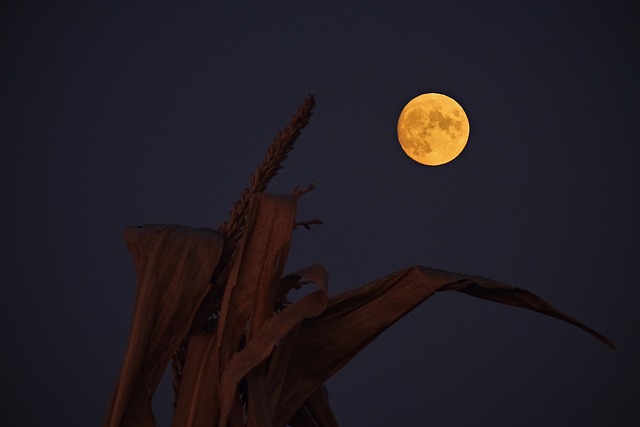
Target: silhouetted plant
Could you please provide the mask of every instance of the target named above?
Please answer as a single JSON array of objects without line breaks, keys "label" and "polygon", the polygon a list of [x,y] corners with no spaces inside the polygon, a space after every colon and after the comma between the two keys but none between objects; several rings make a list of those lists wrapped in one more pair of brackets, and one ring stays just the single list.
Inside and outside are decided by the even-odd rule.
[{"label": "silhouetted plant", "polygon": [[[291,122],[273,141],[264,159],[226,221],[217,230],[171,225],[151,225],[127,227],[124,240],[132,254],[138,275],[136,299],[130,336],[125,359],[104,426],[155,426],[151,407],[152,395],[172,357],[176,399],[173,427],[270,426],[280,427],[337,426],[323,383],[387,328],[436,292],[452,290],[496,302],[532,310],[563,320],[588,332],[612,348],[613,344],[603,336],[576,320],[562,313],[529,291],[480,277],[415,266],[391,274],[371,283],[329,298],[327,273],[322,265],[313,265],[285,275],[284,269],[294,227],[322,223],[318,220],[296,221],[297,200],[314,186],[294,190],[293,195],[273,195],[265,193],[268,183],[276,174],[311,115],[315,98],[308,96]],[[286,299],[289,292],[304,285],[315,285],[318,289],[294,303]]]}]

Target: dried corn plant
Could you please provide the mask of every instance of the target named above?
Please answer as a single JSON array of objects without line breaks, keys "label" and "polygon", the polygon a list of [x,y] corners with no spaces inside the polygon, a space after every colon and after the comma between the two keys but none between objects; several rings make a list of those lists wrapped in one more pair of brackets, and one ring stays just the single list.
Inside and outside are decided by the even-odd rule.
[{"label": "dried corn plant", "polygon": [[[265,194],[267,185],[277,172],[310,116],[315,100],[309,95],[288,125],[273,141],[262,164],[251,178],[250,184],[232,210],[229,219],[216,231],[204,228],[197,229],[176,225],[149,225],[126,228],[125,240],[134,260],[138,276],[136,301],[127,352],[105,423],[109,427],[141,427],[156,426],[151,407],[152,396],[169,362],[173,359],[174,386],[176,397],[173,427],[273,426],[278,427],[337,426],[323,383],[387,328],[436,292],[453,290],[484,299],[531,310],[563,320],[588,332],[613,349],[613,344],[603,336],[576,320],[562,313],[531,292],[485,278],[415,266],[391,274],[371,283],[333,297],[328,296],[327,271],[320,265],[313,265],[292,273],[283,274],[293,230],[298,224],[308,227],[319,220],[296,222],[297,199],[312,187],[296,189],[291,196]],[[293,304],[286,298],[289,292],[304,285],[314,285],[316,290]]]}]

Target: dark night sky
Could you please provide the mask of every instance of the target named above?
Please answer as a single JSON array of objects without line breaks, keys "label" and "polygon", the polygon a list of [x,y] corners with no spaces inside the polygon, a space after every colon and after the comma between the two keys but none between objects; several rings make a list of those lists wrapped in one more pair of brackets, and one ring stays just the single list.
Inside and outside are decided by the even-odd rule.
[{"label": "dark night sky", "polygon": [[[213,2],[5,2],[0,6],[1,226],[2,424],[14,426],[94,426],[102,423],[125,351],[135,291],[135,272],[121,235],[125,225],[163,222],[215,227],[224,220],[270,142],[310,91],[318,102],[312,121],[269,191],[282,193],[317,180],[318,188],[301,199],[299,219],[320,217],[326,225],[296,231],[289,271],[320,261],[328,268],[332,295],[414,264],[480,275],[527,288],[611,338],[620,348],[615,353],[580,330],[540,315],[453,293],[437,294],[395,325],[328,382],[332,405],[341,426],[576,426],[631,425],[640,418],[640,329],[638,272],[640,249],[639,209],[640,15],[633,1],[504,1],[491,2],[352,2],[300,2],[223,6]],[[440,92],[455,98],[465,109],[472,125],[468,147],[456,161],[434,169],[414,163],[401,151],[395,135],[396,118],[406,102],[424,92]],[[171,393],[166,383],[156,394],[158,426],[169,425]]]}]

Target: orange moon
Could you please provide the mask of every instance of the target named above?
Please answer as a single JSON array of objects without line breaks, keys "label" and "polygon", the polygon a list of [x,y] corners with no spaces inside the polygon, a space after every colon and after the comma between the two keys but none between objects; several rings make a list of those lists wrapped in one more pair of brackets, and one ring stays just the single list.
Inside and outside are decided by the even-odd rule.
[{"label": "orange moon", "polygon": [[419,96],[408,102],[400,114],[397,126],[398,139],[402,148],[408,156],[419,163],[431,166],[441,165],[449,162],[456,158],[465,148],[469,134],[469,121],[463,109],[453,98],[437,93],[427,93]]}]

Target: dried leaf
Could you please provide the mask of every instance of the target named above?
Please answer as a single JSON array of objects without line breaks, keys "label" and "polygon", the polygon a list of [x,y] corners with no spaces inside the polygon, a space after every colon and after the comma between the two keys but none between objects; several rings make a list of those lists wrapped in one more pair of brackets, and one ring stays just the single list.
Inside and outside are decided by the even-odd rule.
[{"label": "dried leaf", "polygon": [[273,313],[275,302],[274,298],[278,290],[276,286],[282,276],[289,249],[293,224],[295,220],[296,200],[293,196],[278,196],[259,194],[250,200],[248,231],[240,254],[235,260],[236,265],[231,268],[233,272],[226,286],[219,324],[218,342],[222,372],[232,354],[240,350],[243,342]]},{"label": "dried leaf", "polygon": [[[307,296],[266,320],[241,351],[234,354],[222,376],[220,387],[226,395],[220,398],[222,410],[221,425],[226,425],[226,415],[230,406],[230,399],[235,393],[236,388],[241,379],[254,368],[266,361],[278,344],[293,331],[297,330],[305,318],[313,317],[319,314],[325,309],[328,299],[326,275],[322,266],[316,265],[295,274],[301,277],[312,278],[321,289]],[[276,389],[278,385],[266,383],[266,379],[275,380],[274,375],[269,375],[265,372],[264,384],[265,390]],[[282,366],[273,367],[280,373],[284,370]],[[259,417],[259,414],[253,414],[249,411],[249,417]],[[263,414],[259,419],[266,420]],[[289,384],[285,382],[285,388]]]},{"label": "dried leaf", "polygon": [[504,304],[527,309],[541,313],[567,322],[589,333],[611,348],[615,350],[616,346],[609,340],[601,334],[572,317],[561,312],[541,298],[527,290],[507,285],[503,285],[485,278],[477,276],[466,276],[467,278],[439,290],[441,291],[450,290],[454,290],[480,298]]},{"label": "dried leaf", "polygon": [[183,379],[180,385],[172,427],[216,426],[219,418],[218,392],[219,392],[217,353],[214,351],[216,340],[215,334],[193,336],[189,338],[187,357],[184,367]]},{"label": "dried leaf", "polygon": [[219,258],[222,248],[222,239],[217,232],[205,228],[197,229],[176,225],[148,225],[140,227],[128,227],[125,231],[125,241],[132,254],[138,275],[136,300],[128,346],[124,362],[105,423],[108,427],[134,426],[138,427],[155,426],[155,422],[151,409],[152,396],[170,359],[189,329],[194,315],[202,299],[210,287],[209,277]]},{"label": "dried leaf", "polygon": [[304,321],[293,343],[283,391],[274,422],[274,426],[284,426],[318,387],[347,363],[382,332],[434,293],[441,290],[456,290],[494,301],[529,309],[558,318],[580,327],[593,334],[607,344],[611,345],[608,340],[574,319],[561,313],[543,300],[529,292],[488,279],[421,267],[412,267],[392,274],[374,282],[330,299],[328,307],[322,314]]},{"label": "dried leaf", "polygon": [[[247,412],[249,426],[260,419],[263,424],[272,417],[273,408],[268,404],[268,390],[273,387],[266,383],[267,375],[266,366],[260,366],[271,354],[277,342],[296,328],[305,317],[319,313],[324,309],[328,297],[325,283],[321,283],[322,290],[310,295],[275,316],[274,309],[282,293],[281,278],[289,248],[296,209],[297,198],[260,194],[251,199],[250,204],[246,238],[236,261],[238,265],[226,286],[219,326],[218,344],[221,378],[219,399],[221,411],[220,426],[226,425],[237,391],[238,384],[247,374],[251,373],[247,379],[251,392]],[[306,275],[320,275],[317,268],[307,270]],[[319,280],[327,279],[326,274]]]}]

